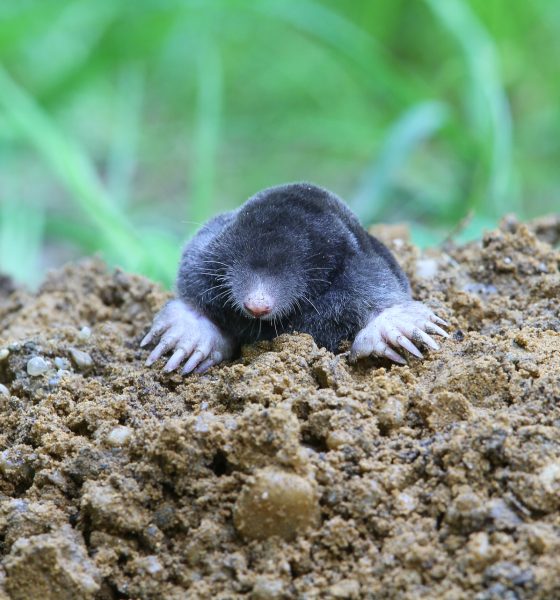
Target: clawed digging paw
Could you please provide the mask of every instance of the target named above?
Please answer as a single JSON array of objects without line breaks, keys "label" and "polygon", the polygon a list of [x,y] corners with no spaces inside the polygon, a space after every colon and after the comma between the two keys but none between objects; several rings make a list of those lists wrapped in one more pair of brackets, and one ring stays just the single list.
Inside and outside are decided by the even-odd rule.
[{"label": "clawed digging paw", "polygon": [[406,364],[406,360],[397,351],[404,350],[418,358],[424,357],[418,346],[423,346],[435,350],[439,350],[439,345],[430,335],[438,335],[444,337],[450,336],[441,326],[448,327],[447,323],[436,315],[426,306],[419,302],[411,301],[388,308],[371,320],[357,335],[350,351],[350,360],[353,362],[362,357],[373,355],[387,358],[401,364]]},{"label": "clawed digging paw", "polygon": [[153,342],[158,342],[146,361],[146,365],[150,366],[168,352],[173,351],[172,355],[167,361],[163,370],[167,372],[172,372],[182,365],[182,373],[187,374],[192,372],[201,373],[224,360],[231,357],[234,348],[231,340],[226,336],[206,317],[191,307],[179,300],[173,300],[167,304],[156,316],[150,330],[140,343],[141,348]]}]

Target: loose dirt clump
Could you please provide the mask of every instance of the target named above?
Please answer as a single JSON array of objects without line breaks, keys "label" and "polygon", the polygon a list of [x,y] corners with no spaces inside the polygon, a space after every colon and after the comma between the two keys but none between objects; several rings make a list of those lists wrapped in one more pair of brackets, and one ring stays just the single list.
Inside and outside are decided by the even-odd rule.
[{"label": "loose dirt clump", "polygon": [[400,366],[372,358],[355,366],[317,346],[308,335],[284,336],[246,348],[238,360],[187,378],[143,366],[147,353],[138,346],[155,312],[169,296],[145,278],[108,270],[100,261],[83,261],[51,274],[37,294],[0,285],[0,597],[20,600],[79,599],[289,598],[512,599],[560,598],[560,284],[559,219],[547,219],[526,226],[509,219],[477,243],[422,254],[405,240],[382,230],[411,278],[415,294],[451,323],[451,336],[438,352]]}]

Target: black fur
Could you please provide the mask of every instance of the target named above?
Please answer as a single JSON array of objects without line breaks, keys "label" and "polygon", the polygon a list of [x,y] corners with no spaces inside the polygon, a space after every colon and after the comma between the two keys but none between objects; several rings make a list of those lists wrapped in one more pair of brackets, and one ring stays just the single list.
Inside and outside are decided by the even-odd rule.
[{"label": "black fur", "polygon": [[[336,352],[343,339],[351,340],[373,315],[397,303],[411,300],[408,280],[391,253],[382,243],[364,230],[353,213],[338,197],[328,191],[308,183],[297,183],[270,188],[256,194],[237,210],[217,216],[206,224],[184,248],[178,275],[177,286],[179,297],[198,307],[219,326],[241,343],[271,338],[280,333],[297,331],[311,334],[318,344]],[[275,301],[274,320],[254,319],[242,313],[243,296],[254,277],[259,276],[267,281]]]}]

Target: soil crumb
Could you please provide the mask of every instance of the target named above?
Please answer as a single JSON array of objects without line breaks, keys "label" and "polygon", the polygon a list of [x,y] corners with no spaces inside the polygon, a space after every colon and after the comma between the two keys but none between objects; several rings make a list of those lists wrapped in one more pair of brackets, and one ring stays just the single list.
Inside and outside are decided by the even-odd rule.
[{"label": "soil crumb", "polygon": [[523,225],[509,218],[478,242],[421,253],[406,240],[406,232],[387,228],[386,238],[410,276],[416,298],[427,302],[452,328],[440,351],[402,366],[371,358],[355,366],[317,346],[308,335],[286,336],[245,348],[238,360],[186,378],[143,366],[147,353],[138,346],[155,313],[169,296],[148,279],[109,269],[100,261],[86,260],[52,273],[35,295],[2,280],[0,287],[0,594],[1,600],[245,598],[260,599],[543,599],[560,598],[560,266],[558,217]]}]

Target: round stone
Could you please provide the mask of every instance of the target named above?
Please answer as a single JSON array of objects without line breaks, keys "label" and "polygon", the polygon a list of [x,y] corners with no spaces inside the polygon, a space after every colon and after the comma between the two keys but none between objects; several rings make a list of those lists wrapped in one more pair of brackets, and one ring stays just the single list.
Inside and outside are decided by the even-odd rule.
[{"label": "round stone", "polygon": [[89,354],[83,351],[79,350],[75,348],[71,348],[69,351],[71,359],[74,364],[78,370],[82,371],[86,371],[90,370],[93,366],[93,360]]},{"label": "round stone", "polygon": [[46,372],[49,367],[49,363],[43,358],[38,356],[30,359],[27,363],[27,373],[31,376],[39,376]]},{"label": "round stone", "polygon": [[83,326],[79,332],[78,337],[80,340],[84,341],[88,340],[91,336],[92,331],[90,327],[86,326]]},{"label": "round stone", "polygon": [[264,539],[276,535],[288,540],[294,539],[299,533],[317,525],[319,514],[318,499],[314,483],[301,476],[270,467],[258,471],[243,488],[234,508],[234,522],[237,529],[244,537],[252,539]]},{"label": "round stone", "polygon": [[133,433],[132,428],[125,426],[117,426],[108,433],[107,440],[108,444],[114,447],[120,447],[126,444],[130,439]]}]

